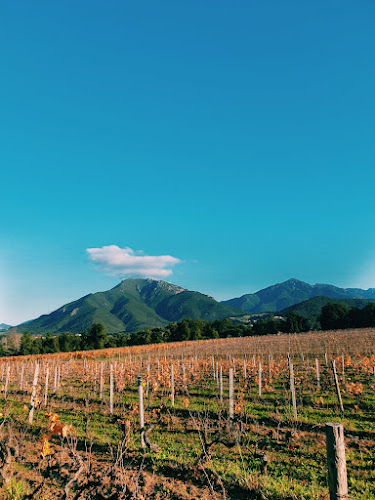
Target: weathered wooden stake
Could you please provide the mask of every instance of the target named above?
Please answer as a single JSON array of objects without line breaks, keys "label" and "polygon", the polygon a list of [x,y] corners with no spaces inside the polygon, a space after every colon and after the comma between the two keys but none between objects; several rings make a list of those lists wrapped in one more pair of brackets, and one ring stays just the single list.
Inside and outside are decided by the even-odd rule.
[{"label": "weathered wooden stake", "polygon": [[100,374],[99,391],[99,399],[102,400],[103,398],[104,380],[104,375],[103,370],[104,372],[104,367],[103,362],[101,362],[100,367]]},{"label": "weathered wooden stake", "polygon": [[44,401],[44,405],[47,406],[48,391],[49,375],[49,368],[47,365],[46,369],[45,386],[45,392]]},{"label": "weathered wooden stake", "polygon": [[233,421],[234,415],[234,385],[233,368],[230,368],[229,371],[229,415],[230,421]]},{"label": "weathered wooden stake", "polygon": [[39,364],[37,363],[36,362],[35,367],[34,376],[30,404],[30,408],[28,420],[31,425],[33,421],[34,412],[35,408],[35,404],[37,387],[39,370]]},{"label": "weathered wooden stake", "polygon": [[174,407],[175,390],[174,385],[174,366],[175,365],[171,364],[171,406]]},{"label": "weathered wooden stake", "polygon": [[139,406],[139,420],[140,430],[141,448],[145,449],[145,442],[144,435],[145,431],[144,426],[144,410],[143,393],[142,376],[138,376],[138,384]]},{"label": "weathered wooden stake", "polygon": [[113,414],[114,400],[114,379],[113,368],[113,364],[110,364],[110,414]]},{"label": "weathered wooden stake", "polygon": [[269,353],[268,358],[268,378],[270,381],[272,377],[271,368],[271,356]]},{"label": "weathered wooden stake", "polygon": [[54,393],[56,393],[57,389],[57,365],[55,365],[54,374]]},{"label": "weathered wooden stake", "polygon": [[261,362],[259,362],[258,369],[258,394],[260,398],[262,394],[262,366]]},{"label": "weathered wooden stake", "polygon": [[8,389],[10,378],[10,365],[8,365],[6,371],[6,376],[4,392],[4,397],[6,400]]},{"label": "weathered wooden stake", "polygon": [[320,375],[319,366],[319,362],[318,358],[315,358],[316,372],[317,388],[320,389]]},{"label": "weathered wooden stake", "polygon": [[20,390],[22,393],[23,389],[24,373],[24,364],[23,362],[21,367],[20,384]]},{"label": "weathered wooden stake", "polygon": [[290,379],[290,388],[292,397],[293,413],[293,417],[296,422],[297,420],[297,410],[296,399],[295,390],[294,371],[293,364],[289,356],[288,361],[289,361]]},{"label": "weathered wooden stake", "polygon": [[332,370],[333,370],[335,386],[338,400],[340,408],[341,411],[344,412],[344,409],[341,395],[338,378],[336,370],[335,361],[334,359],[332,362]]},{"label": "weathered wooden stake", "polygon": [[327,423],[325,428],[326,430],[326,441],[328,470],[328,482],[329,486],[330,500],[348,500],[348,491],[347,476],[345,452],[344,433],[343,425],[339,423]]},{"label": "weathered wooden stake", "polygon": [[223,403],[223,379],[222,370],[222,366],[220,366],[219,373],[219,390],[220,402]]}]

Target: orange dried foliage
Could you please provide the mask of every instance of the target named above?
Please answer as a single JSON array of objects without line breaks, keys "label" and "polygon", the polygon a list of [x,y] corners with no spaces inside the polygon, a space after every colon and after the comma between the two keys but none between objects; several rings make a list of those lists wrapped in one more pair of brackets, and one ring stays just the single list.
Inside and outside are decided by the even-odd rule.
[{"label": "orange dried foliage", "polygon": [[50,434],[54,435],[61,436],[65,439],[70,433],[71,435],[74,431],[72,426],[67,424],[62,423],[59,417],[56,413],[46,413],[45,417],[48,418],[49,422],[49,430]]}]

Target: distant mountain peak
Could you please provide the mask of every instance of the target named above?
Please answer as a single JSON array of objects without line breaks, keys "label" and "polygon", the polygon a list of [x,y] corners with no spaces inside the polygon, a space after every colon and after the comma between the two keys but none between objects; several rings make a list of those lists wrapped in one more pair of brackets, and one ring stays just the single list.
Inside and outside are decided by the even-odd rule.
[{"label": "distant mountain peak", "polygon": [[265,312],[275,312],[280,311],[286,308],[318,296],[334,299],[375,299],[375,289],[370,289],[366,290],[351,288],[340,288],[331,284],[317,283],[312,285],[294,278],[291,278],[283,282],[272,285],[257,292],[252,294],[246,294],[240,297],[221,302],[228,306],[238,308],[247,313],[253,314]]},{"label": "distant mountain peak", "polygon": [[11,328],[12,326],[8,324],[2,323],[0,325],[0,330],[5,330]]},{"label": "distant mountain peak", "polygon": [[305,284],[303,285],[308,284],[304,282],[295,278],[291,278],[279,284],[293,284],[291,285],[296,284]]},{"label": "distant mountain peak", "polygon": [[82,333],[95,322],[101,322],[107,327],[107,333],[133,332],[155,327],[164,327],[170,322],[180,321],[187,317],[193,319],[214,320],[232,316],[239,313],[239,311],[224,305],[198,292],[187,290],[177,285],[161,280],[131,278],[123,280],[117,285],[108,291],[91,294],[63,306],[49,314],[40,317],[17,327],[20,332],[28,330],[32,333],[44,333],[48,331],[55,333],[70,331],[74,333]]}]

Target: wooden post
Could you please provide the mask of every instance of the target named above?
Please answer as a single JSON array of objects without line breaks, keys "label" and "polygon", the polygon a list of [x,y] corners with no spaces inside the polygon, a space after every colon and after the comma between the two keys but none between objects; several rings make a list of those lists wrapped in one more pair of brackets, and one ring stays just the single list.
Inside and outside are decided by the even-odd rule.
[{"label": "wooden post", "polygon": [[330,500],[348,500],[348,493],[347,476],[345,450],[344,435],[343,425],[339,423],[327,423],[325,428],[326,430],[326,441],[328,470],[328,482],[329,486]]},{"label": "wooden post", "polygon": [[293,364],[289,356],[288,361],[289,361],[290,379],[290,388],[292,397],[293,413],[293,417],[296,422],[297,420],[297,410],[296,399],[295,390],[294,371]]},{"label": "wooden post", "polygon": [[345,384],[345,358],[343,353],[341,357],[342,365],[342,383]]},{"label": "wooden post", "polygon": [[340,408],[341,411],[344,412],[344,409],[341,394],[339,385],[338,378],[335,365],[335,360],[333,360],[332,363],[332,370],[333,370],[335,386],[338,400]]},{"label": "wooden post", "polygon": [[244,372],[244,378],[246,381],[247,377],[247,363],[245,358],[243,362]]},{"label": "wooden post", "polygon": [[47,365],[46,369],[45,386],[45,392],[44,401],[44,405],[47,406],[48,391],[49,375],[49,368]]},{"label": "wooden post", "polygon": [[186,379],[186,370],[185,365],[183,362],[181,365],[182,374],[182,378],[183,388],[185,392],[187,392]]},{"label": "wooden post", "polygon": [[35,408],[35,404],[37,387],[39,370],[39,366],[38,362],[36,362],[35,367],[33,383],[30,404],[30,408],[28,420],[31,425],[33,421],[34,412]]},{"label": "wooden post", "polygon": [[100,374],[99,391],[99,399],[102,400],[103,398],[104,379],[103,369],[104,370],[103,362],[101,362],[100,367]]},{"label": "wooden post", "polygon": [[139,420],[140,430],[141,448],[144,449],[146,445],[145,444],[144,435],[145,431],[144,426],[144,412],[143,393],[142,376],[138,376],[138,384],[139,406]]},{"label": "wooden post", "polygon": [[171,364],[171,406],[174,407],[175,387],[174,389],[174,366],[175,365]]},{"label": "wooden post", "polygon": [[271,356],[269,353],[268,358],[268,381],[270,381],[272,377],[271,368]]},{"label": "wooden post", "polygon": [[258,394],[260,398],[262,394],[262,366],[261,362],[259,362],[258,369]]},{"label": "wooden post", "polygon": [[8,365],[6,371],[6,376],[4,392],[4,399],[6,399],[7,395],[8,388],[10,379],[10,365]]},{"label": "wooden post", "polygon": [[54,376],[54,393],[56,393],[57,389],[57,365],[55,365]]},{"label": "wooden post", "polygon": [[229,371],[229,416],[230,422],[232,422],[234,417],[234,385],[233,368],[230,368]]},{"label": "wooden post", "polygon": [[22,393],[23,389],[24,372],[24,363],[22,362],[21,370],[20,381],[20,390]]},{"label": "wooden post", "polygon": [[110,364],[110,414],[113,414],[114,400],[114,383],[113,368],[113,364]]},{"label": "wooden post", "polygon": [[317,385],[318,391],[320,388],[320,375],[319,366],[319,362],[318,358],[315,358],[316,371],[316,375]]},{"label": "wooden post", "polygon": [[220,402],[223,403],[223,381],[222,370],[222,366],[220,366],[219,373],[219,390]]}]

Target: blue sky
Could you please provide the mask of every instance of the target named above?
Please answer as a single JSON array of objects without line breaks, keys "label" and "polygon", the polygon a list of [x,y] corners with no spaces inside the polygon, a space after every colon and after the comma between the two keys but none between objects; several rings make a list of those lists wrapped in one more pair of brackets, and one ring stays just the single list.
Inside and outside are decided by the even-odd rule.
[{"label": "blue sky", "polygon": [[0,93],[1,180],[0,269],[0,322],[15,324],[48,312],[85,294],[113,287],[124,276],[149,274],[224,299],[248,293],[292,277],[311,282],[327,282],[341,286],[375,287],[374,185],[375,131],[374,1],[348,1],[160,1],[34,1],[3,2],[0,23],[1,66]]}]

